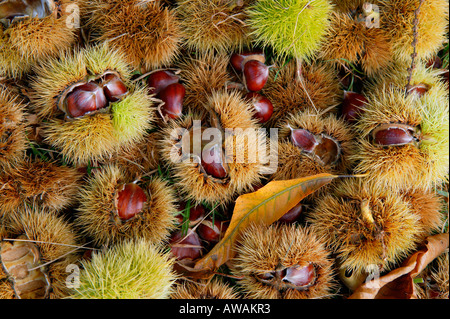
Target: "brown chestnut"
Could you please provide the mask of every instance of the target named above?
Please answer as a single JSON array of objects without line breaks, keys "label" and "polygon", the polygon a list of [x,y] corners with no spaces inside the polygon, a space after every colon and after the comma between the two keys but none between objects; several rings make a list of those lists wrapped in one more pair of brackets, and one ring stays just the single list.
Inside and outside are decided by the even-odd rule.
[{"label": "brown chestnut", "polygon": [[427,61],[426,66],[428,68],[433,68],[438,69],[442,68],[443,64],[443,62],[441,58],[437,55],[436,55],[432,57]]},{"label": "brown chestnut", "polygon": [[230,61],[231,64],[236,71],[241,72],[243,71],[243,66],[244,68],[245,63],[251,60],[256,60],[262,62],[260,63],[265,63],[266,59],[264,54],[262,50],[255,50],[253,51],[249,51],[240,53],[236,53],[232,54]]},{"label": "brown chestnut", "polygon": [[120,78],[116,74],[108,73],[103,77],[103,81],[101,82],[101,86],[102,86],[106,97],[107,97],[110,102],[115,102],[120,100],[128,93],[128,89],[127,88]]},{"label": "brown chestnut", "polygon": [[171,249],[171,253],[175,256],[177,260],[182,260],[186,259],[195,260],[201,257],[203,247],[200,240],[199,236],[192,229],[188,229],[186,236],[181,230],[180,230],[172,234],[169,242]]},{"label": "brown chestnut", "polygon": [[313,134],[307,130],[303,129],[291,129],[291,141],[294,145],[298,147],[304,152],[311,156],[316,160],[323,165],[330,165],[335,164],[339,160],[341,153],[341,149],[339,143],[333,138],[323,133],[318,135]]},{"label": "brown chestnut", "polygon": [[290,267],[286,269],[286,274],[283,278],[282,281],[287,283],[297,288],[305,288],[309,287],[313,285],[316,279],[316,271],[314,266],[311,262],[306,266]]},{"label": "brown chestnut", "polygon": [[344,97],[342,105],[342,114],[345,120],[351,123],[355,123],[362,113],[364,108],[365,103],[367,103],[367,100],[364,95],[355,92],[349,91],[344,91]]},{"label": "brown chestnut", "polygon": [[249,100],[250,100],[256,111],[254,115],[254,116],[258,121],[260,123],[264,123],[268,121],[271,117],[273,113],[273,105],[269,99],[262,95],[258,93],[254,92],[250,92],[244,97]]},{"label": "brown chestnut", "polygon": [[257,60],[251,60],[246,62],[243,69],[244,83],[248,91],[256,92],[262,90],[267,82],[269,75],[269,67],[263,63]]},{"label": "brown chestnut", "polygon": [[416,140],[414,133],[414,128],[410,126],[402,124],[382,124],[372,131],[372,135],[374,143],[379,145],[386,146],[399,146],[408,144]]},{"label": "brown chestnut", "polygon": [[163,117],[167,117],[173,119],[175,119],[181,116],[183,108],[183,102],[185,94],[185,89],[183,85],[179,83],[174,83],[169,85],[160,92],[158,96],[165,104],[161,107],[161,112]]},{"label": "brown chestnut", "polygon": [[[201,205],[191,206],[189,209],[189,225],[192,226],[196,225],[198,223],[204,218],[205,214],[205,210],[204,206],[200,204]],[[183,211],[186,210],[187,204],[186,202],[183,202],[178,205],[179,209],[179,211]],[[179,223],[182,223],[184,219],[182,215],[183,214],[178,214],[177,216]]]},{"label": "brown chestnut", "polygon": [[313,134],[307,130],[303,129],[294,129],[291,133],[291,140],[294,145],[300,148],[305,152],[309,153],[313,152],[315,148],[319,143],[319,142]]},{"label": "brown chestnut", "polygon": [[278,222],[290,224],[291,223],[293,223],[298,220],[303,211],[303,204],[301,203],[299,203],[291,209],[280,218],[279,217]]},{"label": "brown chestnut", "polygon": [[86,114],[103,108],[107,106],[108,102],[103,90],[100,86],[93,82],[89,82],[76,87],[66,96],[65,101],[67,115],[73,118],[81,117]]},{"label": "brown chestnut", "polygon": [[211,219],[207,219],[202,221],[199,225],[197,229],[197,232],[202,239],[210,243],[217,243],[222,237],[226,230],[228,226],[226,222],[221,221],[217,219],[214,220],[214,224]]},{"label": "brown chestnut", "polygon": [[206,173],[214,178],[223,179],[227,176],[228,172],[227,171],[227,166],[224,160],[223,151],[219,144],[215,144],[215,145],[204,148],[202,154],[201,161],[201,165]]},{"label": "brown chestnut", "polygon": [[147,78],[147,84],[149,88],[149,93],[157,95],[158,94],[169,85],[180,82],[179,81],[179,77],[172,72],[167,70],[160,70],[150,74]]},{"label": "brown chestnut", "polygon": [[407,89],[408,94],[416,94],[418,97],[422,97],[425,93],[426,94],[430,88],[429,85],[423,83],[419,83],[417,84],[408,86]]},{"label": "brown chestnut", "polygon": [[144,206],[147,201],[147,195],[141,187],[136,184],[132,183],[128,183],[120,186],[117,192],[115,204],[117,213],[120,219],[124,221],[128,220],[136,216],[140,212],[141,212]]}]

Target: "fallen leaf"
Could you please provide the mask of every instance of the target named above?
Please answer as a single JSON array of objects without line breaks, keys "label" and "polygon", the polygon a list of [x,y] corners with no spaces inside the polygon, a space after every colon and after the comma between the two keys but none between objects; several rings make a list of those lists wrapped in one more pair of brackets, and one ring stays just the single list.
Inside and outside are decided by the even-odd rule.
[{"label": "fallen leaf", "polygon": [[304,198],[330,182],[340,176],[328,174],[320,174],[312,176],[296,179],[270,182],[266,185],[255,192],[242,195],[237,199],[229,226],[222,240],[215,245],[207,254],[195,263],[194,269],[198,271],[213,271],[229,260],[234,256],[233,246],[242,230],[246,228],[251,222],[257,222],[269,225],[276,221],[296,205]]},{"label": "fallen leaf", "polygon": [[433,236],[427,237],[425,247],[412,255],[398,268],[379,278],[376,278],[363,284],[353,292],[349,299],[417,299],[413,279],[426,268],[429,263],[430,263],[447,249],[449,244],[449,233],[439,234]]}]

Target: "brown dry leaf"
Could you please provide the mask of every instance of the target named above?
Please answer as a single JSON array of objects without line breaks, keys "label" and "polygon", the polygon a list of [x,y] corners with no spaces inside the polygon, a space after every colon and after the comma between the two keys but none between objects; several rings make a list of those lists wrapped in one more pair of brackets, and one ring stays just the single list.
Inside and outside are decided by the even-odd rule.
[{"label": "brown dry leaf", "polygon": [[194,269],[198,271],[213,271],[233,257],[234,253],[233,246],[240,232],[253,222],[263,223],[269,225],[276,221],[301,201],[301,200],[321,187],[329,183],[339,176],[328,174],[321,174],[297,179],[280,181],[273,181],[261,188],[256,192],[242,195],[237,199],[230,224],[222,240],[214,246],[212,250],[202,258],[196,262]]},{"label": "brown dry leaf", "polygon": [[365,283],[355,290],[349,299],[416,299],[415,288],[412,280],[428,266],[427,265],[440,255],[448,248],[449,242],[449,234],[445,233],[432,236],[427,238],[425,247],[412,255],[404,262],[402,266],[390,272],[384,276],[377,278]]}]

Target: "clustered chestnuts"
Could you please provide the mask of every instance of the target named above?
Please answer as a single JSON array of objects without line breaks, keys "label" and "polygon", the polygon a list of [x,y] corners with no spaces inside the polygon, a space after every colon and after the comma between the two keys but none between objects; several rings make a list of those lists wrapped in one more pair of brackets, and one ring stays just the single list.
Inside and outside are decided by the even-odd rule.
[{"label": "clustered chestnuts", "polygon": [[278,180],[298,178],[327,172],[330,173],[347,174],[350,170],[353,164],[351,157],[354,151],[354,133],[346,121],[338,117],[333,114],[321,115],[314,111],[309,110],[296,114],[292,114],[283,125],[279,135],[280,141],[278,145],[279,149],[278,168],[273,177]]},{"label": "clustered chestnuts", "polygon": [[66,286],[67,266],[76,263],[79,258],[79,252],[73,250],[74,246],[80,245],[80,237],[75,234],[73,226],[62,217],[52,213],[45,209],[36,207],[28,208],[20,214],[17,214],[8,221],[8,228],[0,227],[0,237],[1,241],[0,248],[0,276],[2,283],[0,287],[0,299],[33,299],[56,298],[67,298],[70,293],[70,287]]},{"label": "clustered chestnuts", "polygon": [[147,83],[150,88],[150,93],[153,94],[163,102],[159,109],[161,117],[164,119],[175,119],[181,116],[183,109],[183,102],[186,91],[183,84],[179,83],[179,77],[171,71],[165,70],[157,71],[149,75],[147,79]]},{"label": "clustered chestnuts", "polygon": [[36,70],[36,77],[32,82],[32,92],[30,96],[33,106],[33,110],[41,121],[46,121],[42,126],[44,138],[46,142],[59,150],[69,161],[82,165],[92,161],[102,160],[110,156],[120,148],[126,146],[130,146],[143,139],[147,130],[151,127],[154,115],[150,98],[147,94],[145,86],[137,85],[131,82],[131,69],[120,52],[113,50],[104,44],[64,54],[58,59],[51,60],[50,67],[42,66]]},{"label": "clustered chestnuts", "polygon": [[85,83],[80,83],[72,86],[66,90],[61,97],[58,106],[64,112],[71,118],[75,118],[90,114],[95,111],[103,109],[109,106],[109,103],[119,101],[125,97],[128,92],[128,90],[117,73],[107,72],[97,80],[92,80]]},{"label": "clustered chestnuts", "polygon": [[244,86],[248,92],[244,97],[251,102],[255,110],[255,117],[259,123],[266,123],[271,117],[273,113],[273,106],[270,100],[259,92],[263,89],[266,84],[269,77],[269,71],[270,67],[265,64],[266,60],[264,53],[260,50],[253,51],[246,51],[239,53],[235,53],[231,56],[230,63],[236,72],[242,74]]},{"label": "clustered chestnuts", "polygon": [[172,233],[169,244],[170,244],[171,252],[178,262],[189,265],[202,256],[217,243],[222,239],[228,227],[228,222],[219,217],[213,212],[208,215],[205,206],[201,205],[191,206],[184,202],[179,205],[180,210],[179,219],[180,229]]}]

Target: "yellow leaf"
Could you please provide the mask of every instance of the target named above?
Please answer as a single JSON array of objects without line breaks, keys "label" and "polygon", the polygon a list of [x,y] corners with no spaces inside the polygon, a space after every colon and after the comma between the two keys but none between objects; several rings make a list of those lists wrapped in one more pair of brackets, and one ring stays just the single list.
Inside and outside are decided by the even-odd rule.
[{"label": "yellow leaf", "polygon": [[298,204],[301,200],[321,187],[327,184],[339,176],[328,174],[317,175],[291,180],[273,181],[253,193],[242,195],[237,199],[230,224],[222,240],[214,246],[212,250],[202,258],[196,262],[194,267],[197,271],[212,270],[216,269],[233,257],[234,253],[233,248],[235,242],[238,238],[240,232],[253,222],[258,222],[269,225],[276,221],[291,209]]}]

